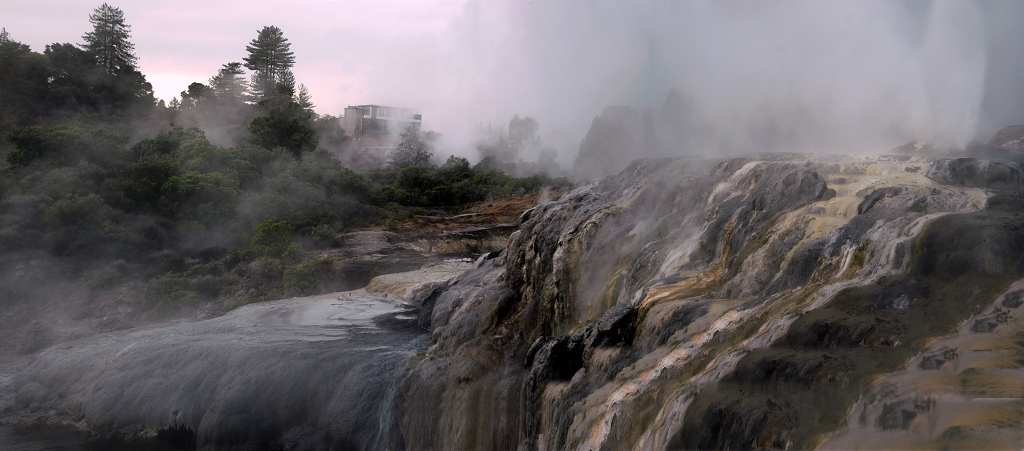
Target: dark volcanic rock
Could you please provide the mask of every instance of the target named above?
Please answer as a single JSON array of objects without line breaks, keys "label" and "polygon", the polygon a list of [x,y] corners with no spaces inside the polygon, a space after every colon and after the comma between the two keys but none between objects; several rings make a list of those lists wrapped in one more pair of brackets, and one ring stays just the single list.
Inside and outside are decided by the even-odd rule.
[{"label": "dark volcanic rock", "polygon": [[[115,375],[96,375],[102,364],[81,363],[89,372],[74,396],[98,386],[108,400],[121,393],[95,382],[109,380],[139,392],[116,375],[148,367],[137,360],[152,357],[164,371],[179,365],[193,375],[192,362],[203,356],[228,361],[238,355],[244,386],[230,391],[210,416],[187,412],[189,422],[172,422],[166,417],[178,395],[152,398],[161,429],[185,423],[207,445],[217,424],[227,427],[223,434],[252,433],[244,424],[266,424],[272,436],[297,438],[284,444],[252,436],[254,447],[461,449],[709,449],[810,448],[847,424],[882,434],[914,435],[934,403],[915,393],[898,391],[925,377],[944,378],[938,387],[951,390],[988,364],[1015,365],[1011,345],[979,360],[947,345],[1004,336],[1016,310],[994,310],[990,305],[1024,276],[1024,228],[1018,163],[943,159],[927,169],[935,184],[908,167],[924,167],[925,156],[839,157],[822,162],[791,156],[720,161],[686,159],[638,161],[622,172],[524,212],[504,252],[490,253],[452,282],[421,287],[414,302],[354,327],[349,338],[294,344],[268,356],[259,341],[195,340],[175,351],[127,348],[128,362],[117,362]],[[44,410],[63,402],[44,388],[55,374],[41,365],[25,391]],[[389,235],[350,237],[387,256]],[[221,329],[277,331],[275,322],[255,329],[239,318]],[[1024,306],[1024,294],[1011,290],[1000,309]],[[971,389],[1004,383],[1017,388],[1009,371]],[[910,375],[875,391],[877,382],[903,370]],[[951,375],[958,357],[973,373]],[[998,406],[1000,428],[1018,431],[1004,421],[1009,410]],[[270,390],[290,378],[301,382],[286,390]],[[933,444],[941,431],[929,431],[921,443]],[[84,354],[70,352],[50,354],[53,361]],[[906,364],[935,343],[916,366]],[[855,408],[867,413],[848,421]],[[165,382],[154,376],[141,384]]]},{"label": "dark volcanic rock", "polygon": [[928,370],[933,370],[940,369],[943,365],[956,359],[957,357],[957,351],[952,348],[944,348],[924,355],[921,360],[918,366],[919,369]]},{"label": "dark volcanic rock", "polygon": [[884,405],[882,413],[876,420],[876,426],[884,430],[898,429],[905,430],[909,427],[912,421],[920,414],[926,411],[929,403],[925,400],[919,399],[908,399]]},{"label": "dark volcanic rock", "polygon": [[1006,294],[1002,302],[1002,306],[1009,308],[1016,308],[1021,306],[1024,302],[1024,290],[1018,290]]},{"label": "dark volcanic rock", "polygon": [[1022,166],[1020,162],[999,160],[980,160],[972,158],[939,159],[931,164],[925,175],[939,183],[951,185],[995,189],[1024,190],[1024,176],[1022,176]]},{"label": "dark volcanic rock", "polygon": [[971,332],[980,333],[989,333],[996,329],[999,325],[1009,323],[1009,318],[1008,313],[998,308],[997,310],[987,315],[977,318],[970,328]]},{"label": "dark volcanic rock", "polygon": [[1013,148],[1017,149],[1024,148],[1024,125],[1011,125],[1000,130],[992,137],[988,144],[995,147]]},{"label": "dark volcanic rock", "polygon": [[864,214],[869,210],[879,201],[883,199],[901,194],[904,190],[900,187],[887,187],[874,190],[870,195],[869,195],[858,205],[857,210],[858,214]]},{"label": "dark volcanic rock", "polygon": [[[688,264],[695,269],[721,258],[729,261],[729,278],[740,274],[741,248],[758,249],[758,239],[780,214],[836,195],[814,167],[788,162],[752,162],[738,159],[722,163],[676,160],[636,162],[620,174],[523,213],[520,229],[510,237],[507,254],[462,277],[436,298],[431,326],[434,343],[427,359],[419,363],[404,380],[403,432],[414,448],[505,448],[530,443],[541,428],[567,428],[581,400],[640,357],[633,346],[640,333],[637,326],[643,314],[629,298],[672,280],[651,283],[670,251],[700,232]],[[770,293],[806,282],[814,271],[824,242],[803,245],[788,261],[765,265],[768,285],[740,282],[733,289]],[[667,304],[658,315],[664,318],[641,345],[647,350],[709,312],[708,304]],[[563,433],[544,435],[545,446],[556,450],[569,446]],[[801,240],[799,233],[771,243],[771,249],[785,249]],[[542,402],[549,384],[565,384],[559,395]],[[484,404],[469,400],[484,393],[496,402]],[[719,182],[728,188],[711,193]],[[438,431],[466,431],[455,436]],[[564,412],[550,417],[547,409]]]}]

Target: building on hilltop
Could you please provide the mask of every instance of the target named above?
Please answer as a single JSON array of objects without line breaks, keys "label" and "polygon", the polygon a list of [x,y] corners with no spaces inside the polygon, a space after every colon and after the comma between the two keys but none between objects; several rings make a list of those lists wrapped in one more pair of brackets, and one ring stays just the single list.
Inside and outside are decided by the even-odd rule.
[{"label": "building on hilltop", "polygon": [[417,110],[406,108],[366,104],[345,107],[342,124],[346,134],[356,140],[356,145],[365,151],[379,155],[383,157],[397,146],[401,133],[410,127],[417,133],[421,130],[422,116]]}]

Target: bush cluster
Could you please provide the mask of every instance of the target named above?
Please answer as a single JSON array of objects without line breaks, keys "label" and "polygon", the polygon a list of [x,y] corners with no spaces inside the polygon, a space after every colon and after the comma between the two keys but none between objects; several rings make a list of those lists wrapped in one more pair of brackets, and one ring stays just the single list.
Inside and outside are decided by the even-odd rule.
[{"label": "bush cluster", "polygon": [[399,204],[397,205],[432,207],[461,205],[491,199],[536,192],[540,187],[549,186],[564,188],[572,184],[565,178],[553,179],[544,174],[518,178],[512,177],[499,170],[487,167],[486,161],[472,167],[466,158],[452,156],[440,167],[427,164],[420,164],[397,168],[381,169],[371,173],[370,178],[374,183],[374,189],[371,194],[371,201],[377,205]]},{"label": "bush cluster", "polygon": [[331,274],[329,261],[302,258],[307,251],[330,246],[338,232],[379,224],[393,227],[418,207],[446,207],[450,210],[475,201],[535,191],[541,186],[568,184],[542,175],[517,179],[492,168],[470,165],[465,158],[452,157],[442,166],[423,164],[379,169],[364,175],[348,169],[330,152],[315,149],[297,158],[290,152],[251,145],[223,147],[212,144],[199,129],[176,128],[130,145],[128,137],[116,127],[97,122],[69,121],[47,126],[37,125],[18,128],[9,133],[3,181],[0,185],[0,253],[40,249],[55,257],[87,262],[86,267],[109,268],[82,275],[82,283],[94,291],[112,288],[129,273],[147,278],[143,294],[151,306],[169,310],[211,299],[238,298],[233,305],[291,294],[312,293],[327,286],[321,282]]}]

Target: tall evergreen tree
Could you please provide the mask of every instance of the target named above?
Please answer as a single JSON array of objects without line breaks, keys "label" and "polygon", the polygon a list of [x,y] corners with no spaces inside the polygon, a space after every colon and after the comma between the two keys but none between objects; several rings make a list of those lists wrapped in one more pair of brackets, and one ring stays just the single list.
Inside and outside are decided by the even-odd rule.
[{"label": "tall evergreen tree", "polygon": [[275,95],[278,91],[277,86],[283,77],[287,77],[295,60],[293,54],[290,50],[290,44],[279,27],[273,26],[265,26],[246,48],[248,56],[244,58],[245,67],[252,71],[252,81],[250,85],[250,91],[254,102]]},{"label": "tall evergreen tree", "polygon": [[189,110],[195,108],[206,95],[210,91],[210,87],[198,82],[193,82],[188,86],[186,91],[181,91],[181,97],[180,106],[182,110]]},{"label": "tall evergreen tree", "polygon": [[296,103],[305,110],[311,111],[315,106],[309,93],[307,88],[304,84],[300,84],[295,98]]},{"label": "tall evergreen tree", "polygon": [[117,75],[122,73],[135,71],[138,58],[134,53],[134,45],[129,41],[130,35],[130,26],[126,24],[123,13],[120,9],[104,3],[88,16],[94,29],[83,36],[85,43],[82,47],[93,55],[98,63],[108,74]]},{"label": "tall evergreen tree", "polygon": [[292,98],[295,94],[295,79],[294,74],[289,70],[285,70],[278,78],[276,85],[276,93],[280,95],[284,95]]},{"label": "tall evergreen tree", "polygon": [[243,76],[244,72],[241,62],[232,62],[223,65],[216,75],[209,80],[209,85],[214,95],[219,99],[223,101],[241,101],[247,88],[247,84]]}]

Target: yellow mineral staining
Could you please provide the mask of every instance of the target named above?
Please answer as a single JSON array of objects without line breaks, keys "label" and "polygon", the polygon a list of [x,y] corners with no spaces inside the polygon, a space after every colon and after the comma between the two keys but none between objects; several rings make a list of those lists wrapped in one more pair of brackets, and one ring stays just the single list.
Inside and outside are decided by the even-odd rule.
[{"label": "yellow mineral staining", "polygon": [[696,296],[712,290],[719,287],[725,274],[724,270],[717,270],[713,271],[704,271],[681,275],[685,280],[676,283],[649,288],[644,299],[640,303],[640,307],[647,307],[655,303],[667,300],[683,299]]},{"label": "yellow mineral staining", "polygon": [[[1020,449],[1024,443],[1024,340],[1024,307],[1008,307],[1001,304],[1001,295],[988,307],[963,323],[956,333],[928,344],[917,357],[911,359],[903,370],[888,375],[873,382],[871,391],[851,410],[846,428],[829,437],[820,447],[824,449]],[[908,421],[904,428],[880,427],[879,418],[903,414]],[[1000,316],[1000,325],[991,330],[974,327],[978,318],[991,318],[994,313]],[[1024,289],[1024,279],[1009,286],[1006,293]]]},{"label": "yellow mineral staining", "polygon": [[[673,333],[665,344],[621,371],[613,382],[597,390],[583,401],[586,413],[574,419],[571,448],[598,449],[609,446],[613,425],[634,414],[651,415],[644,402],[650,396],[667,403],[657,410],[655,421],[642,434],[641,448],[664,448],[669,438],[660,433],[674,428],[685,416],[692,394],[687,387],[715,381],[730,371],[747,351],[771,346],[803,312],[819,308],[846,287],[871,283],[884,275],[901,270],[896,254],[909,248],[895,245],[911,241],[925,224],[947,212],[980,210],[988,195],[982,190],[937,185],[924,175],[928,165],[914,159],[878,158],[824,165],[811,162],[835,192],[831,198],[803,206],[773,219],[761,234],[747,238],[741,250],[732,242],[742,227],[735,218],[722,228],[715,260],[697,270],[683,271],[699,246],[698,236],[669,252],[658,273],[675,281],[647,288],[637,304],[642,316],[636,341],[654,343],[651,332],[684,304],[701,302],[709,311]],[[954,344],[958,354],[930,370],[918,370],[919,357],[904,372],[876,377],[871,386],[889,388],[869,395],[850,411],[850,428],[826,439],[822,447],[836,449],[931,449],[937,447],[958,447],[962,435],[988,435],[989,439],[962,442],[975,446],[1002,446],[1018,435],[1024,439],[1024,369],[1024,353],[1014,337],[1024,335],[1024,329],[1001,325],[995,333],[975,334]],[[910,212],[913,216],[872,225],[868,234],[848,243],[834,242],[841,252],[821,259],[810,281],[800,289],[777,293],[757,307],[739,311],[739,307],[751,299],[710,299],[703,297],[722,288],[733,265],[764,267],[769,252],[785,252],[778,266],[780,271],[790,264],[795,250],[810,242],[837,239],[831,235],[858,215],[858,207],[874,190],[895,186],[917,198],[952,199],[950,204],[928,204]],[[911,402],[908,416],[909,430],[876,427],[875,421],[887,404],[909,398]],[[714,188],[707,201],[710,206],[757,185],[737,185],[758,164],[751,162]],[[605,287],[606,298],[619,289],[616,281],[624,275],[616,272]],[[990,433],[1013,424],[1022,434]],[[934,352],[951,343],[939,339],[926,347]],[[594,353],[597,367],[612,356]],[[920,410],[913,401],[923,396]]]},{"label": "yellow mineral staining", "polygon": [[940,398],[935,401],[935,406],[928,418],[929,422],[930,436],[934,439],[939,439],[949,430],[955,427],[988,426],[993,427],[1020,426],[1024,417],[1024,401],[1017,399],[1005,399],[989,398],[969,399],[954,397]]},{"label": "yellow mineral staining", "polygon": [[988,369],[1011,368],[1017,368],[1021,366],[1021,355],[1019,351],[989,351],[985,352],[967,352],[957,359],[955,369],[960,372],[970,369]]}]

